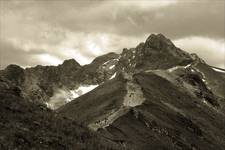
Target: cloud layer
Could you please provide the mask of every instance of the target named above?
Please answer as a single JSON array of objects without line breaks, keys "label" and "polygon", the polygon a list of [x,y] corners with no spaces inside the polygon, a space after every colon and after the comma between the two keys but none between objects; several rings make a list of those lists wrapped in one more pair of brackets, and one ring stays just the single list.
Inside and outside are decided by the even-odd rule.
[{"label": "cloud layer", "polygon": [[210,1],[206,0],[198,2],[194,0],[189,1],[165,0],[153,0],[149,1],[145,0],[135,1],[118,0],[84,1],[22,1],[13,0],[9,1],[0,1],[0,57],[1,69],[9,64],[14,63],[24,66],[34,66],[38,64],[47,65],[56,65],[60,63],[65,59],[74,58],[82,64],[90,63],[95,57],[112,51],[120,53],[123,47],[135,47],[140,42],[144,41],[150,33],[161,33],[173,40],[177,46],[187,51],[196,53],[210,64],[224,68],[224,45],[225,25],[224,20],[225,2],[221,0]]}]

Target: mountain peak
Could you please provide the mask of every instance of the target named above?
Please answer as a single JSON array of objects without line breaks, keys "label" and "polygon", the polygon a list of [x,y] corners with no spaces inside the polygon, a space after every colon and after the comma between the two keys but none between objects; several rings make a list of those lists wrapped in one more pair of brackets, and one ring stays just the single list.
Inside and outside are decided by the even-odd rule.
[{"label": "mountain peak", "polygon": [[62,65],[66,65],[67,67],[67,65],[72,66],[70,65],[75,66],[80,66],[80,64],[74,59],[67,59],[69,60],[65,60]]},{"label": "mountain peak", "polygon": [[65,71],[66,70],[70,72],[72,68],[73,69],[77,70],[81,68],[81,65],[74,59],[67,59],[69,60],[65,60],[60,66],[60,68],[61,68]]},{"label": "mountain peak", "polygon": [[148,47],[150,47],[154,49],[162,49],[168,47],[175,47],[175,46],[170,39],[166,38],[163,34],[151,34],[147,39],[145,43]]}]

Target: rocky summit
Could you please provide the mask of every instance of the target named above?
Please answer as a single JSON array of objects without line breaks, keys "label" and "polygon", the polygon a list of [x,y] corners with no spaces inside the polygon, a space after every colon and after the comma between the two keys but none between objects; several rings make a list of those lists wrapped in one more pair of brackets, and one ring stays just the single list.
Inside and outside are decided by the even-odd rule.
[{"label": "rocky summit", "polygon": [[124,48],[121,54],[110,53],[97,57],[90,64],[82,66],[75,59],[65,60],[62,65],[54,66],[38,66],[24,69],[16,65],[10,65],[0,72],[0,146],[1,149],[32,149],[36,150],[43,149],[97,149],[158,150],[225,150],[225,70],[220,68],[214,67],[209,65],[195,54],[190,54],[175,46],[170,39],[161,34],[153,34],[148,37],[146,41],[137,45],[137,47],[128,49]]}]

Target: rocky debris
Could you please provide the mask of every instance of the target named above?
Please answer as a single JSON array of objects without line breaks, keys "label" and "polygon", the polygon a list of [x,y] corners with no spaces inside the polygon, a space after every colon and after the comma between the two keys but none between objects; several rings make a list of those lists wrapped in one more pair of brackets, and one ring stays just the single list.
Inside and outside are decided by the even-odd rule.
[{"label": "rocky debris", "polygon": [[123,102],[121,102],[120,106],[119,106],[106,114],[103,115],[105,116],[97,119],[99,120],[89,123],[88,127],[93,130],[96,131],[102,128],[106,128],[107,127],[120,117],[124,115],[131,110],[133,106],[134,107],[142,104],[145,100],[141,87],[133,80],[132,76],[128,76],[128,74],[121,74],[120,77],[126,80],[125,87],[126,85],[126,95],[125,95],[119,99]]},{"label": "rocky debris", "polygon": [[113,110],[106,115],[105,116],[105,117],[93,122],[88,125],[88,128],[93,129],[91,130],[97,131],[101,129],[104,129],[109,126],[117,119],[127,113],[130,109],[129,107],[125,106],[122,105],[120,108],[116,109]]},{"label": "rocky debris", "polygon": [[135,80],[131,79],[132,80],[128,80],[126,84],[126,87],[127,93],[124,98],[123,105],[127,107],[133,107],[143,104],[144,101],[146,100],[143,94],[143,92],[140,86],[138,86],[140,85],[136,83]]}]

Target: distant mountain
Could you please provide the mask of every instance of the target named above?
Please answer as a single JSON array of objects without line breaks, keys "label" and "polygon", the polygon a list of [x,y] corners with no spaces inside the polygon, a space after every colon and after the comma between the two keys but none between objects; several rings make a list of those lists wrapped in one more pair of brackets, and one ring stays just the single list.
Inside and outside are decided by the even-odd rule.
[{"label": "distant mountain", "polygon": [[52,113],[58,116],[63,116],[87,127],[95,132],[105,140],[108,139],[113,146],[121,146],[125,149],[143,150],[158,149],[213,150],[224,150],[225,144],[225,70],[210,66],[195,54],[190,54],[176,47],[171,41],[161,34],[151,34],[144,43],[140,43],[136,48],[124,49],[121,54],[109,53],[105,55],[98,57],[90,64],[82,66],[73,59],[64,61],[64,63],[58,66],[37,66],[33,68],[23,69],[16,65],[10,65],[4,70],[0,71],[0,78],[3,83],[9,83],[19,91],[21,98],[30,103],[45,105],[54,110],[53,112],[49,108],[47,113]]}]

